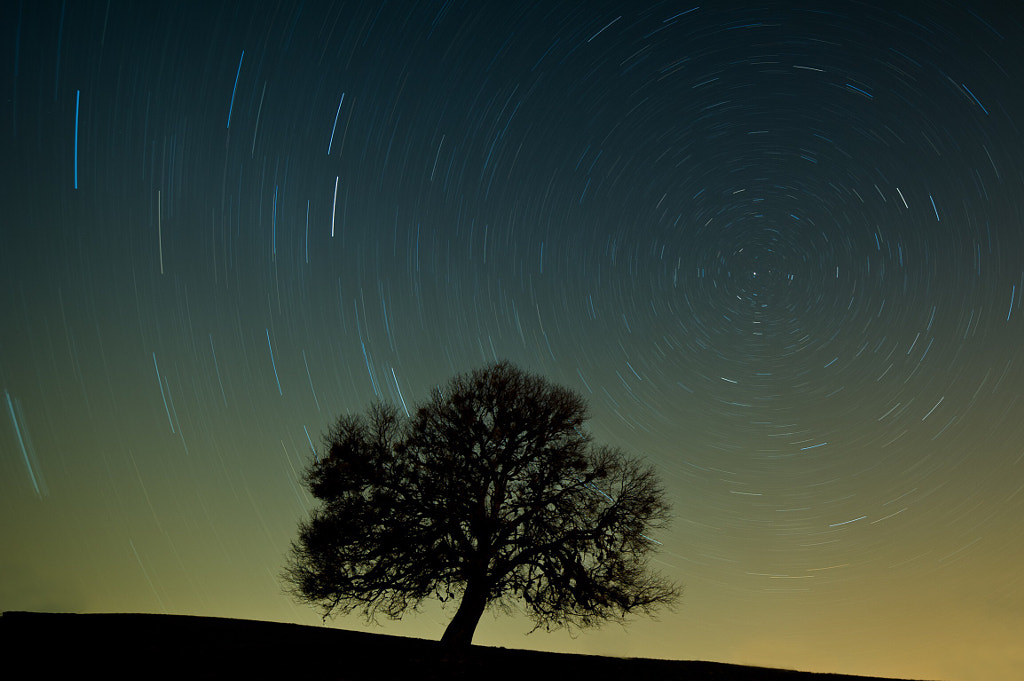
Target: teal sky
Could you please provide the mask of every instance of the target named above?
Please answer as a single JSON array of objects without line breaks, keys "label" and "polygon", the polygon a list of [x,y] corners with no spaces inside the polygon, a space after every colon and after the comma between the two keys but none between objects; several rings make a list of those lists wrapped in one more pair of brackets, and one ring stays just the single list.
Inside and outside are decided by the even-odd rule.
[{"label": "teal sky", "polygon": [[[486,645],[778,666],[815,671],[972,681],[1009,681],[1024,664],[1024,546],[1019,527],[1024,507],[1024,186],[1024,12],[1003,3],[739,2],[701,6],[653,2],[184,2],[155,5],[111,2],[6,2],[1,9],[0,206],[0,610],[176,613],[319,624],[315,611],[289,601],[278,578],[295,527],[313,505],[299,478],[329,422],[381,398],[408,410],[456,373],[506,358],[586,396],[595,439],[647,458],[663,477],[676,517],[652,565],[686,585],[677,611],[578,635],[533,633],[525,617],[484,617],[475,641]],[[453,611],[432,606],[375,631],[439,638]],[[367,628],[356,617],[329,626]]]}]

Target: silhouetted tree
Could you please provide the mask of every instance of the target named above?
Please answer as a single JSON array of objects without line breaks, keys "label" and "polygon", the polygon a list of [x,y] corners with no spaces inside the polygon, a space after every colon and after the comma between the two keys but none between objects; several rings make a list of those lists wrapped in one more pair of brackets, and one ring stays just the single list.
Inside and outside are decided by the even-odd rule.
[{"label": "silhouetted tree", "polygon": [[372,621],[379,612],[396,619],[428,597],[462,600],[441,641],[457,649],[469,645],[484,610],[491,604],[509,611],[519,603],[538,627],[588,627],[675,602],[680,589],[647,569],[645,556],[656,544],[648,535],[668,522],[668,507],[654,470],[612,448],[595,446],[582,429],[588,411],[580,395],[503,362],[455,378],[406,419],[392,406],[377,403],[363,416],[342,416],[324,438],[328,455],[310,464],[305,484],[320,504],[300,527],[298,540],[293,542],[284,577],[294,597],[320,607],[324,618],[357,610]]}]

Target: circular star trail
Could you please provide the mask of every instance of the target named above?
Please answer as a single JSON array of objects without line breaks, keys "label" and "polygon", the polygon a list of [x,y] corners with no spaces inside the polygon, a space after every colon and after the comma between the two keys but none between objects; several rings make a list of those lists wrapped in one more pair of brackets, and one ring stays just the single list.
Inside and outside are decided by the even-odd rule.
[{"label": "circular star trail", "polygon": [[[1024,628],[1018,520],[1024,508],[1022,163],[1024,13],[999,3],[779,2],[702,5],[604,2],[110,3],[7,3],[3,10],[2,219],[0,226],[0,356],[4,609],[163,612],[319,622],[284,596],[276,576],[297,522],[311,508],[300,474],[330,421],[380,398],[407,410],[454,374],[504,358],[581,392],[590,402],[592,435],[656,464],[676,513],[654,565],[687,586],[679,611],[621,629],[522,639],[522,618],[484,619],[478,643],[781,666],[820,671],[958,679],[1008,679],[1024,660],[1016,650]],[[432,607],[388,630],[435,638],[452,612]]]}]

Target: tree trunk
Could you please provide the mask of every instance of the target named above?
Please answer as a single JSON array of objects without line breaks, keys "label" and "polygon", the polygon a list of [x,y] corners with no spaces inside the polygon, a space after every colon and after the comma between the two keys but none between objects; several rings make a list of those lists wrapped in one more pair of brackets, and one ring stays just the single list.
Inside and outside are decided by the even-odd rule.
[{"label": "tree trunk", "polygon": [[467,650],[471,644],[476,628],[487,604],[487,590],[483,585],[482,580],[471,580],[468,584],[458,609],[441,639],[442,646],[450,650]]}]

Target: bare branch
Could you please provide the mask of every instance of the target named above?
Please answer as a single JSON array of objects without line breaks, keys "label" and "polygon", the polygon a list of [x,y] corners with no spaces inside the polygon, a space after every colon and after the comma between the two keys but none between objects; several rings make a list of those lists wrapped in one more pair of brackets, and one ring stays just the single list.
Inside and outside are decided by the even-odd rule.
[{"label": "bare branch", "polygon": [[595,446],[583,431],[588,409],[579,395],[503,362],[453,379],[445,388],[436,390],[408,421],[391,405],[374,404],[365,415],[340,417],[324,437],[325,457],[311,463],[304,481],[320,505],[300,527],[283,576],[293,597],[319,607],[324,617],[357,612],[372,621],[381,614],[395,619],[433,595],[445,601],[458,595],[462,601],[443,641],[466,646],[484,609],[489,605],[509,610],[518,603],[539,627],[584,628],[669,606],[679,598],[679,587],[648,570],[645,557],[656,545],[649,536],[666,525],[670,511],[655,471],[617,449]]}]

